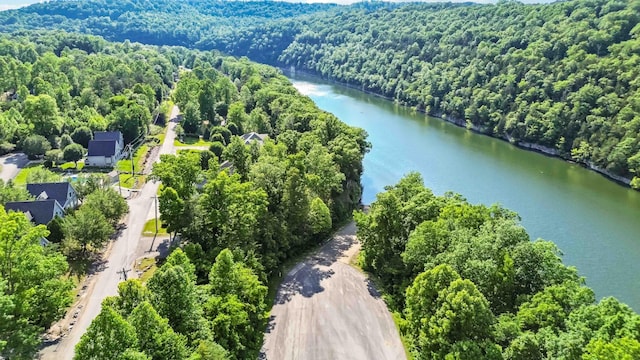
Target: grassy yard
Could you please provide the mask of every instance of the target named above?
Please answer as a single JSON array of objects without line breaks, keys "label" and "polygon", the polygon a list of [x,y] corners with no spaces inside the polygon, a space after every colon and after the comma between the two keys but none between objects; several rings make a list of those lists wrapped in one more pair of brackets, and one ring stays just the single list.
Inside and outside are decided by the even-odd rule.
[{"label": "grassy yard", "polygon": [[142,272],[139,279],[142,283],[146,283],[151,277],[157,269],[157,263],[155,258],[143,258],[143,259],[136,261],[135,270]]},{"label": "grassy yard", "polygon": [[125,188],[136,189],[138,189],[142,187],[146,181],[146,176],[142,175],[135,175],[123,173],[122,173],[118,176],[120,176],[119,181],[120,179],[120,185]]},{"label": "grassy yard", "polygon": [[17,175],[14,179],[14,184],[19,185],[26,185],[27,181],[27,178],[30,172],[31,172],[38,168],[43,168],[43,164],[27,164],[26,166],[19,171]]},{"label": "grassy yard", "polygon": [[[145,224],[143,231],[143,236],[152,236],[156,234],[155,229],[156,219],[152,219],[148,221]],[[158,235],[166,235],[167,233],[166,228],[162,226],[161,220],[158,224]]]},{"label": "grassy yard", "polygon": [[79,172],[85,166],[84,161],[79,161],[77,164],[77,168],[76,165],[74,162],[68,162],[58,165],[59,168],[63,170],[74,169],[78,170]]},{"label": "grassy yard", "polygon": [[[138,148],[135,153],[133,157],[133,162],[135,166],[135,172],[141,172],[144,161],[149,150],[149,146],[146,144],[144,144]],[[131,158],[121,159],[123,160],[118,161],[117,165],[117,169],[121,172],[126,173],[132,173],[131,162]]]},{"label": "grassy yard", "polygon": [[200,137],[185,136],[182,142],[178,140],[179,139],[174,140],[174,146],[209,146],[213,143],[205,140]]}]

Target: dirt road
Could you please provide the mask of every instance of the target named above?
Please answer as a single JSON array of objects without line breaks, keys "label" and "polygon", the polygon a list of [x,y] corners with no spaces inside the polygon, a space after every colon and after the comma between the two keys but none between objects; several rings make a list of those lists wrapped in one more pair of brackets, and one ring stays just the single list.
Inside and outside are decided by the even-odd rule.
[{"label": "dirt road", "polygon": [[[44,348],[41,352],[41,359],[48,360],[55,360],[72,359],[74,354],[74,348],[92,321],[100,313],[102,300],[108,296],[117,295],[117,284],[125,279],[124,272],[128,278],[136,277],[136,273],[132,269],[134,261],[140,256],[139,249],[144,248],[139,244],[144,225],[150,212],[153,211],[154,201],[160,183],[148,182],[143,187],[137,196],[128,201],[129,211],[125,228],[114,242],[101,270],[95,273],[87,283],[87,288],[81,299],[74,306],[72,311],[78,311],[75,324],[66,337],[57,343]],[[175,138],[174,128],[179,111],[176,106],[172,111],[165,140],[160,149],[159,154],[169,154],[174,153],[173,142]]]},{"label": "dirt road", "polygon": [[261,359],[276,360],[293,360],[348,359],[352,360],[393,359],[406,359],[405,352],[394,323],[386,305],[366,276],[349,265],[349,259],[356,255],[359,245],[355,237],[355,227],[353,223],[344,228],[316,253],[295,267],[289,272],[278,290],[265,336]]}]

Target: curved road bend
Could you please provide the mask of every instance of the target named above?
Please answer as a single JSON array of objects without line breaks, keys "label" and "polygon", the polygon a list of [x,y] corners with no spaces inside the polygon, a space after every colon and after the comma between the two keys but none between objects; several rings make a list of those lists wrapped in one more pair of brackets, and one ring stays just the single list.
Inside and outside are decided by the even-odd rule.
[{"label": "curved road bend", "polygon": [[[57,343],[44,348],[40,353],[40,359],[47,360],[69,360],[73,358],[76,345],[93,320],[100,313],[102,300],[108,296],[117,295],[117,285],[125,279],[122,273],[123,267],[127,272],[128,279],[138,276],[132,268],[134,262],[140,254],[136,254],[145,222],[150,211],[153,211],[154,201],[160,182],[147,182],[139,192],[138,196],[128,200],[129,210],[126,227],[112,244],[111,250],[101,269],[94,274],[88,282],[86,293],[82,297],[69,311],[73,312],[82,306],[77,315],[75,324],[68,334]],[[165,139],[158,154],[170,154],[174,153],[173,143],[175,138],[175,128],[179,111],[178,107],[174,106],[172,110]]]},{"label": "curved road bend", "polygon": [[355,224],[352,223],[344,228],[317,252],[296,266],[287,274],[278,290],[265,336],[265,341],[259,358],[271,360],[314,360],[327,359],[372,360],[376,359],[385,360],[406,359],[406,355],[397,330],[386,305],[366,276],[349,265],[350,258],[356,255],[359,245],[355,236]]}]

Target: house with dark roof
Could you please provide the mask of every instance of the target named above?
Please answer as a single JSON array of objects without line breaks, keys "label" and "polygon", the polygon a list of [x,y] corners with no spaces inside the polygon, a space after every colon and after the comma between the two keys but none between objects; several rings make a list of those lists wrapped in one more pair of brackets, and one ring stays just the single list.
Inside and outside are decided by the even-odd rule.
[{"label": "house with dark roof", "polygon": [[261,146],[268,137],[268,134],[260,134],[253,132],[249,132],[251,133],[244,134],[240,137],[244,142],[245,146],[249,144],[253,141],[257,141]]},{"label": "house with dark roof", "polygon": [[69,182],[57,182],[55,183],[41,183],[27,184],[27,191],[38,200],[56,199],[63,209],[75,209],[79,204],[77,192]]},{"label": "house with dark roof", "polygon": [[89,141],[87,157],[85,161],[85,166],[108,167],[114,167],[117,162],[121,157],[124,147],[123,134],[118,131],[116,132],[95,132],[94,139]]},{"label": "house with dark roof", "polygon": [[38,225],[46,225],[57,216],[64,217],[64,209],[56,199],[47,199],[45,200],[10,202],[5,203],[5,209],[8,211],[21,212],[25,213],[28,219]]}]

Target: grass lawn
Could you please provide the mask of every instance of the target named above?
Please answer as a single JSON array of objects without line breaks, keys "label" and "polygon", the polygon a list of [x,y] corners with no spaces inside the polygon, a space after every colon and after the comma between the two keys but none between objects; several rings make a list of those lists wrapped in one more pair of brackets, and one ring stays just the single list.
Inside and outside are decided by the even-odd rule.
[{"label": "grass lawn", "polygon": [[[143,235],[146,236],[152,236],[156,234],[155,229],[155,223],[156,223],[155,219],[148,220],[145,224],[143,231]],[[162,227],[162,223],[160,221],[158,224],[158,235],[166,235],[167,233],[166,228]]]},{"label": "grass lawn", "polygon": [[[135,153],[133,157],[133,161],[135,165],[135,169],[137,172],[141,172],[144,161],[149,150],[149,146],[146,144],[144,144],[138,148]],[[121,172],[128,173],[132,173],[131,164],[131,160],[132,159],[129,158],[118,161],[117,165],[117,169]]]},{"label": "grass lawn", "polygon": [[58,165],[59,168],[63,170],[72,169],[81,170],[84,166],[84,161],[79,161],[76,168],[76,164],[73,162],[68,162]]},{"label": "grass lawn", "polygon": [[136,271],[141,271],[142,273],[139,278],[142,283],[146,283],[151,277],[157,269],[157,264],[155,258],[144,258],[137,261],[135,267]]},{"label": "grass lawn", "polygon": [[185,136],[183,139],[183,142],[179,141],[178,139],[174,140],[174,146],[209,146],[213,143],[205,140],[200,137]]},{"label": "grass lawn", "polygon": [[163,144],[166,136],[166,129],[165,127],[165,131],[155,136],[159,141],[160,144]]},{"label": "grass lawn", "polygon": [[119,181],[120,179],[120,185],[125,188],[134,189],[138,189],[142,187],[145,183],[146,181],[146,176],[142,175],[136,175],[121,173],[120,176]]},{"label": "grass lawn", "polygon": [[19,171],[17,175],[14,179],[14,184],[19,185],[26,185],[29,173],[38,168],[43,168],[43,164],[27,164],[26,166]]}]

